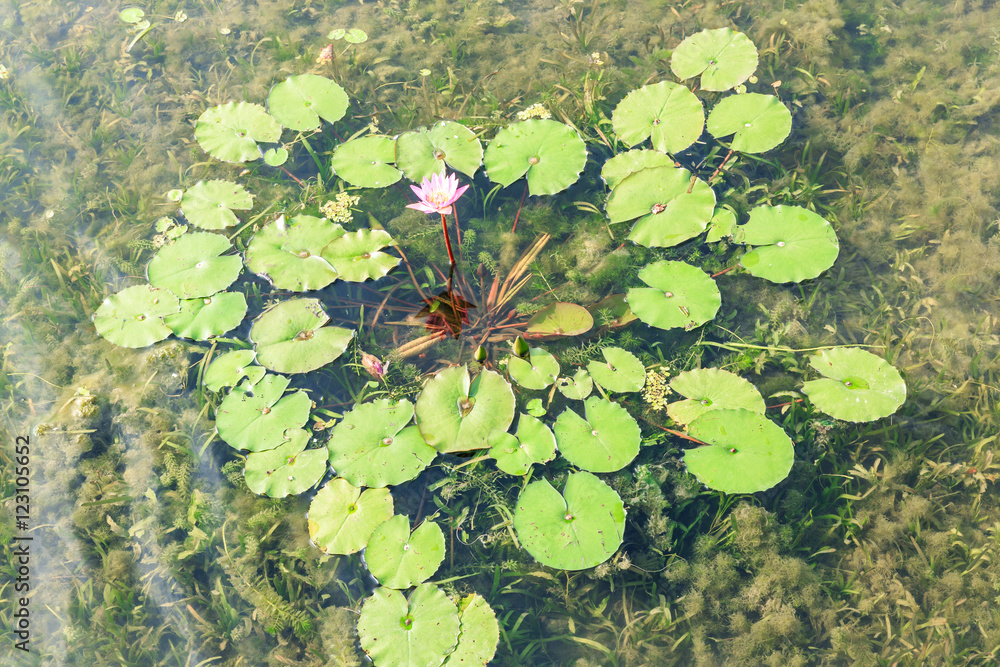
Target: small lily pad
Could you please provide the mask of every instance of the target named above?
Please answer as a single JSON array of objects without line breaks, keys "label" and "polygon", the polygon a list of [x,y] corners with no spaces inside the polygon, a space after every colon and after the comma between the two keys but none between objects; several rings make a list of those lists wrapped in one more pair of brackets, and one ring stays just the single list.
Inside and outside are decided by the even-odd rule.
[{"label": "small lily pad", "polygon": [[290,381],[282,376],[268,374],[245,392],[230,392],[216,410],[216,426],[220,437],[233,448],[255,452],[273,449],[285,442],[285,431],[301,428],[308,419],[311,403],[307,394],[300,390],[286,396],[282,396]]},{"label": "small lily pad", "polygon": [[780,145],[791,131],[791,115],[788,109],[776,96],[752,93],[724,97],[710,112],[707,122],[707,129],[716,138],[734,135],[730,147],[735,151],[746,153],[761,153]]},{"label": "small lily pad", "polygon": [[672,261],[660,261],[647,265],[637,275],[649,288],[631,288],[626,296],[630,307],[641,321],[661,329],[682,328],[689,330],[702,325],[714,318],[721,304],[721,295],[715,281],[701,269],[682,262]]},{"label": "small lily pad", "polygon": [[647,247],[673,247],[700,234],[707,228],[712,217],[716,201],[714,190],[699,178],[692,181],[692,174],[685,169],[668,166],[646,168],[625,177],[611,193],[607,202],[606,211],[611,223],[619,223],[637,218],[627,239]]},{"label": "small lily pad", "polygon": [[760,394],[752,384],[740,376],[721,369],[713,368],[705,368],[681,372],[670,381],[670,388],[686,399],[671,403],[667,407],[668,416],[679,424],[686,425],[707,412],[720,409],[735,409],[742,408],[758,414],[764,414],[765,404]]},{"label": "small lily pad", "polygon": [[458,604],[461,624],[458,644],[443,664],[452,667],[486,666],[494,657],[499,639],[499,627],[495,613],[483,597],[477,594],[472,594],[462,599]]},{"label": "small lily pad", "polygon": [[620,495],[598,478],[586,471],[568,475],[563,495],[545,479],[530,483],[518,499],[513,522],[516,533],[524,548],[543,565],[566,570],[581,570],[596,566],[610,558],[622,544],[626,513]]},{"label": "small lily pad", "polygon": [[145,14],[142,9],[135,7],[128,7],[120,11],[119,17],[124,23],[135,24],[143,20]]},{"label": "small lily pad", "polygon": [[581,369],[576,372],[572,377],[562,377],[558,378],[556,385],[562,395],[571,400],[582,400],[586,398],[591,394],[593,387],[593,381],[588,372]]},{"label": "small lily pad", "polygon": [[312,433],[301,429],[295,429],[288,432],[289,440],[271,450],[248,454],[245,466],[244,477],[248,487],[256,494],[277,498],[300,494],[312,487],[322,479],[327,470],[327,453],[325,448],[305,450]]},{"label": "small lily pad", "polygon": [[614,392],[633,392],[641,390],[645,383],[645,369],[641,361],[633,354],[621,348],[615,347],[606,347],[601,350],[606,362],[593,360],[589,362],[588,367],[589,374],[594,381],[606,390]]},{"label": "small lily pad", "polygon": [[735,213],[731,210],[727,208],[720,208],[715,211],[711,220],[706,238],[707,243],[717,242],[726,237],[731,237],[736,226],[737,221]]},{"label": "small lily pad", "polygon": [[254,342],[259,364],[271,370],[282,373],[303,373],[318,369],[340,357],[355,335],[353,330],[324,325],[330,320],[318,300],[300,298],[279,303],[263,313],[254,324],[250,332],[250,339]]},{"label": "small lily pad", "polygon": [[402,173],[391,164],[395,161],[395,140],[385,136],[367,136],[345,142],[337,147],[331,160],[331,165],[337,175],[352,185],[363,187],[388,187],[401,179]]},{"label": "small lily pad", "polygon": [[246,265],[254,273],[268,280],[275,288],[291,290],[296,292],[320,289],[335,281],[339,274],[321,254],[326,245],[346,234],[344,229],[339,225],[318,217],[298,214],[286,223],[284,216],[264,226],[254,234],[246,250]]},{"label": "small lily pad", "polygon": [[701,135],[704,124],[704,111],[701,101],[686,87],[667,80],[631,91],[615,108],[612,119],[613,129],[625,145],[631,147],[650,137],[654,148],[665,153],[676,153],[690,147]]},{"label": "small lily pad", "polygon": [[513,475],[526,475],[534,463],[544,463],[554,459],[556,450],[556,442],[554,434],[545,424],[535,417],[522,413],[519,419],[516,437],[508,432],[494,431],[488,439],[491,447],[489,455],[496,460],[497,467],[505,473]]},{"label": "small lily pad", "polygon": [[446,120],[437,124],[430,129],[403,133],[396,140],[396,163],[407,177],[418,183],[434,174],[445,175],[447,166],[472,178],[482,164],[483,148],[476,134],[466,127],[453,121]]},{"label": "small lily pad", "polygon": [[446,369],[438,373],[426,383],[416,402],[415,411],[417,425],[426,442],[441,452],[451,453],[485,448],[489,447],[488,436],[495,430],[506,431],[512,422],[515,409],[515,399],[510,385],[497,373],[486,370],[481,371],[471,382],[465,365]]},{"label": "small lily pad", "polygon": [[189,232],[172,243],[161,248],[147,266],[147,275],[151,285],[168,289],[183,300],[211,296],[225,289],[237,279],[244,265],[239,255],[221,255],[233,249],[230,243],[224,236],[207,232]]},{"label": "small lily pad", "polygon": [[264,162],[270,166],[275,167],[283,165],[287,160],[289,156],[288,150],[282,146],[277,148],[271,148],[264,152],[263,156]]},{"label": "small lily pad", "polygon": [[380,250],[394,244],[392,237],[384,230],[361,229],[354,232],[349,232],[329,243],[322,251],[322,256],[340,275],[341,279],[353,282],[362,282],[370,279],[374,280],[384,276],[399,264],[400,259]]},{"label": "small lily pad", "polygon": [[559,449],[565,458],[578,467],[591,472],[607,473],[619,470],[632,461],[638,454],[641,440],[641,431],[636,421],[622,406],[595,396],[586,400],[585,405],[586,420],[569,408],[560,414],[553,428]]},{"label": "small lily pad", "polygon": [[261,105],[244,102],[231,102],[207,109],[198,119],[195,130],[195,137],[203,149],[214,157],[225,162],[238,163],[255,160],[261,156],[261,152],[257,145],[258,142],[275,142],[279,140],[282,128],[267,112]]},{"label": "small lily pad", "polygon": [[615,188],[623,179],[631,174],[646,168],[664,166],[671,167],[675,166],[672,158],[659,150],[641,149],[636,149],[618,154],[608,160],[602,167],[601,175],[611,189]]},{"label": "small lily pad", "polygon": [[343,36],[344,41],[353,44],[363,43],[368,40],[368,35],[365,31],[358,28],[353,28],[346,30]]},{"label": "small lily pad", "polygon": [[623,327],[638,319],[628,306],[625,294],[613,294],[588,307],[588,311],[592,314],[595,320],[602,329],[615,329]]},{"label": "small lily pad", "polygon": [[388,489],[368,489],[363,492],[342,478],[334,478],[317,492],[310,505],[307,522],[310,538],[321,551],[328,554],[346,555],[360,551],[365,547],[376,527],[393,516],[393,499]]},{"label": "small lily pad", "polygon": [[366,565],[370,573],[385,587],[400,590],[407,589],[422,583],[434,575],[445,557],[445,540],[440,525],[427,520],[411,532],[407,516],[396,515],[377,527],[372,535],[364,552]]},{"label": "small lily pad", "polygon": [[742,33],[726,28],[703,30],[684,39],[674,50],[671,57],[671,70],[680,79],[686,79],[701,74],[701,88],[710,91],[722,91],[731,89],[741,84],[749,78],[758,66],[758,53],[754,44]]},{"label": "small lily pad", "polygon": [[205,387],[214,392],[218,392],[227,387],[235,387],[245,376],[253,386],[266,374],[266,369],[254,363],[255,353],[251,350],[236,350],[221,355],[212,361],[205,373],[203,380]]},{"label": "small lily pad", "polygon": [[365,601],[358,623],[358,633],[361,645],[376,667],[439,667],[456,646],[460,629],[458,609],[438,587],[424,583],[414,589],[408,600],[397,590],[385,587],[378,588]]},{"label": "small lily pad", "polygon": [[318,128],[322,119],[333,124],[344,116],[349,105],[348,96],[342,87],[331,79],[313,74],[302,74],[289,77],[284,81],[275,85],[271,90],[268,97],[268,108],[273,118],[284,127],[298,131],[312,130]]},{"label": "small lily pad", "polygon": [[165,324],[163,318],[177,312],[180,306],[177,297],[169,291],[148,285],[138,285],[121,291],[105,299],[94,314],[93,319],[96,330],[102,337],[119,346],[130,348],[138,348],[145,347],[168,337],[172,332]]},{"label": "small lily pad", "polygon": [[500,130],[485,151],[484,160],[489,178],[494,182],[506,187],[527,174],[528,191],[533,195],[555,194],[574,184],[585,167],[587,156],[585,143],[576,130],[562,123],[548,119],[534,119],[512,124]]},{"label": "small lily pad", "polygon": [[543,404],[541,398],[535,398],[527,401],[525,408],[528,414],[534,417],[541,417],[545,415],[547,411]]},{"label": "small lily pad", "polygon": [[798,206],[760,206],[751,210],[748,224],[737,227],[733,234],[734,241],[752,246],[740,259],[740,265],[753,275],[776,283],[799,282],[817,277],[833,265],[839,254],[839,241],[830,223],[814,212]]},{"label": "small lily pad", "polygon": [[810,365],[822,374],[825,379],[806,381],[803,390],[817,408],[834,418],[852,422],[872,421],[893,414],[906,399],[906,385],[898,370],[880,357],[859,348],[835,348],[821,351],[809,358]]},{"label": "small lily pad", "polygon": [[549,353],[545,350],[540,348],[530,348],[527,360],[514,355],[510,357],[507,365],[507,369],[511,379],[524,388],[534,390],[541,390],[551,385],[559,375],[560,369],[558,361]]},{"label": "small lily pad", "polygon": [[526,335],[530,338],[539,338],[549,336],[576,336],[588,332],[593,326],[594,322],[593,317],[587,309],[576,304],[561,302],[557,302],[548,305],[535,313],[528,321],[525,326]]},{"label": "small lily pad", "polygon": [[224,334],[240,325],[247,311],[247,303],[243,294],[238,292],[220,292],[211,296],[180,301],[180,312],[164,317],[164,322],[176,336],[201,341]]},{"label": "small lily pad", "polygon": [[240,223],[233,210],[250,210],[253,206],[253,196],[238,184],[222,180],[201,181],[184,192],[181,198],[181,211],[190,222],[197,227],[210,230],[220,230]]}]

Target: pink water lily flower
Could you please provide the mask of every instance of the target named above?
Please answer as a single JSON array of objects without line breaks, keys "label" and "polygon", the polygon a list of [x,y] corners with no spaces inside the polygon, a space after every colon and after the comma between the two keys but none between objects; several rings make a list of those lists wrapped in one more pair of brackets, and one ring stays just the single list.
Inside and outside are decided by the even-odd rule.
[{"label": "pink water lily flower", "polygon": [[425,177],[419,187],[414,185],[410,186],[420,201],[406,206],[412,208],[429,214],[438,213],[444,215],[452,213],[452,206],[469,186],[458,187],[458,180],[456,174],[445,176],[435,173],[429,178]]}]

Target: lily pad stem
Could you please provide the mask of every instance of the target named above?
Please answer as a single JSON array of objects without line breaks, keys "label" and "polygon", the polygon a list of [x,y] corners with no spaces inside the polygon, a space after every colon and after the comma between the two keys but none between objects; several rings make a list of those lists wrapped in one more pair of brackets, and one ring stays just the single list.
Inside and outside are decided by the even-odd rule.
[{"label": "lily pad stem", "polygon": [[514,233],[516,230],[516,228],[519,218],[528,190],[528,186],[527,181],[522,195],[512,228],[511,232]]},{"label": "lily pad stem", "polygon": [[712,181],[719,174],[734,152],[731,148],[720,165],[716,169],[712,174],[707,181],[710,185]]},{"label": "lily pad stem", "polygon": [[442,225],[450,266],[453,267],[456,265],[455,259],[454,259],[447,227],[447,223],[445,215],[442,212],[441,217]]},{"label": "lily pad stem", "polygon": [[715,278],[719,276],[729,272],[739,267],[738,263],[734,265],[714,274],[712,274],[711,278]]},{"label": "lily pad stem", "polygon": [[318,170],[318,177],[321,186],[323,181],[323,167],[317,155],[306,138],[302,133],[299,133],[299,137],[316,165]]}]

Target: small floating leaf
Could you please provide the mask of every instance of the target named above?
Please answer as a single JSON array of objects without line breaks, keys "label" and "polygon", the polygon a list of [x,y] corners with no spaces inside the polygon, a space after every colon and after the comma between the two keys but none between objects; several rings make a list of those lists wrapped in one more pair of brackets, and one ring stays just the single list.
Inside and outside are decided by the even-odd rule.
[{"label": "small floating leaf", "polygon": [[268,97],[268,107],[271,114],[276,121],[287,128],[298,131],[313,130],[320,126],[320,119],[333,123],[343,118],[349,105],[348,97],[343,88],[331,79],[313,74],[303,74],[289,77],[284,81],[275,85],[271,90]]},{"label": "small floating leaf", "polygon": [[611,224],[637,219],[628,238],[637,244],[649,247],[669,247],[677,245],[702,233],[711,219],[716,201],[714,191],[701,179],[692,180],[692,174],[685,169],[668,166],[646,168],[625,177],[610,194],[606,209]]},{"label": "small floating leaf", "polygon": [[330,164],[337,175],[352,185],[363,187],[387,187],[395,183],[402,177],[402,173],[392,165],[395,159],[395,140],[385,136],[367,136],[345,142],[336,148]]},{"label": "small floating leaf", "polygon": [[261,155],[257,142],[277,142],[281,134],[281,127],[266,111],[262,106],[246,102],[235,103],[231,102],[208,109],[199,116],[195,130],[195,137],[203,149],[215,158],[226,162],[239,163],[258,159]]},{"label": "small floating leaf", "polygon": [[737,375],[721,369],[713,368],[706,368],[681,372],[670,381],[670,388],[686,399],[671,403],[667,407],[668,416],[676,422],[683,425],[690,423],[703,414],[713,410],[742,408],[758,414],[764,414],[765,404],[759,392],[751,383]]},{"label": "small floating leaf", "polygon": [[245,376],[253,386],[266,374],[266,370],[254,363],[255,353],[251,350],[237,350],[223,354],[212,361],[205,373],[203,380],[204,384],[210,391],[218,392],[227,387],[235,387]]},{"label": "small floating leaf", "polygon": [[481,371],[471,383],[467,367],[463,365],[442,370],[426,383],[416,402],[415,413],[418,427],[426,442],[441,452],[458,452],[485,448],[489,447],[488,436],[495,430],[506,431],[512,422],[515,409],[515,399],[510,385],[497,373],[487,370]]},{"label": "small floating leaf", "polygon": [[825,379],[806,381],[802,390],[820,410],[834,418],[852,422],[872,421],[893,414],[906,399],[906,385],[898,370],[880,357],[859,348],[836,348],[821,351],[809,358],[810,363]]},{"label": "small floating leaf", "polygon": [[716,138],[734,135],[731,145],[732,150],[746,153],[761,153],[776,147],[787,137],[791,130],[791,114],[776,96],[753,93],[745,93],[724,98],[712,109],[707,121],[707,129]]},{"label": "small floating leaf", "polygon": [[164,323],[179,337],[202,341],[221,335],[239,326],[247,312],[247,303],[243,294],[238,292],[220,292],[208,297],[184,300],[180,301],[180,312],[164,317]]},{"label": "small floating leaf", "polygon": [[637,319],[627,303],[625,294],[613,294],[588,307],[588,311],[594,316],[595,320],[602,329],[615,329],[626,326]]},{"label": "small floating leaf", "polygon": [[308,528],[310,538],[322,552],[329,554],[345,555],[357,552],[364,548],[376,527],[393,516],[393,499],[388,489],[368,489],[363,492],[342,478],[334,478],[319,490],[311,502],[308,514]]},{"label": "small floating leaf", "polygon": [[674,162],[671,157],[657,150],[643,149],[636,149],[618,154],[608,160],[602,167],[601,176],[606,182],[609,188],[613,189],[627,176],[643,169],[662,166],[674,167]]},{"label": "small floating leaf", "polygon": [[192,224],[203,229],[220,230],[238,224],[239,220],[232,210],[250,210],[253,205],[253,197],[241,185],[223,180],[212,180],[210,181],[201,181],[184,192],[181,198],[181,211]]},{"label": "small floating leaf", "polygon": [[368,40],[368,35],[365,31],[358,28],[351,28],[346,31],[343,37],[344,41],[353,44],[363,43]]},{"label": "small floating leaf", "polygon": [[590,375],[596,383],[608,391],[617,392],[632,392],[641,390],[645,383],[645,369],[641,361],[633,354],[621,348],[615,347],[606,347],[601,350],[606,362],[593,360],[588,363],[588,370]]},{"label": "small floating leaf", "polygon": [[575,336],[588,332],[593,326],[594,322],[593,317],[586,308],[573,303],[557,302],[548,305],[535,313],[528,321],[525,326],[526,335],[531,338],[539,338],[547,336]]},{"label": "small floating leaf", "polygon": [[322,256],[340,275],[341,279],[353,282],[362,282],[370,279],[374,280],[384,276],[399,264],[400,259],[381,251],[394,243],[391,236],[384,230],[360,229],[354,232],[349,232],[329,243],[322,251]]},{"label": "small floating leaf", "polygon": [[511,379],[524,388],[534,390],[541,390],[551,385],[559,375],[560,369],[558,361],[549,353],[545,350],[540,348],[531,348],[527,359],[523,359],[516,356],[511,356],[508,361],[507,369]]},{"label": "small floating leaf", "polygon": [[737,222],[735,213],[731,210],[727,208],[718,208],[714,213],[706,237],[706,242],[710,243],[719,241],[723,238],[732,236],[735,227]]},{"label": "small floating leaf", "polygon": [[576,372],[572,378],[568,377],[561,377],[557,380],[556,384],[561,394],[567,398],[573,400],[583,400],[589,396],[593,388],[593,383],[592,379],[587,371],[581,369]]},{"label": "small floating leaf", "polygon": [[830,223],[814,212],[798,206],[759,206],[751,211],[748,223],[735,229],[733,235],[734,241],[754,247],[741,257],[740,265],[753,275],[776,283],[799,282],[817,277],[833,265],[839,253],[839,241]]},{"label": "small floating leaf", "polygon": [[105,299],[94,314],[93,319],[96,330],[102,337],[119,346],[130,348],[138,348],[145,347],[168,337],[172,332],[164,323],[164,317],[179,311],[179,303],[177,297],[169,291],[148,285],[138,285],[121,291]]},{"label": "small floating leaf", "polygon": [[587,471],[604,473],[618,471],[632,461],[638,455],[641,439],[640,429],[635,419],[622,406],[595,396],[586,400],[585,405],[586,420],[569,408],[560,414],[553,428],[557,444],[562,455],[575,465]]},{"label": "small floating leaf", "polygon": [[142,9],[135,7],[128,7],[120,11],[119,17],[124,23],[135,24],[143,20],[145,14]]},{"label": "small floating leaf", "polygon": [[365,549],[365,561],[370,573],[385,587],[400,590],[407,589],[422,583],[434,575],[445,557],[445,540],[440,525],[427,520],[411,532],[408,517],[397,514],[376,528]]},{"label": "small floating leaf", "polygon": [[631,147],[650,137],[654,148],[665,153],[676,153],[688,148],[698,139],[704,126],[704,111],[701,101],[686,87],[667,80],[631,91],[614,109],[612,121],[614,130],[625,145]]},{"label": "small floating leaf", "polygon": [[434,174],[444,175],[448,166],[455,170],[472,177],[481,165],[483,157],[483,148],[475,133],[463,125],[447,120],[437,124],[430,129],[403,133],[396,140],[396,163],[407,177],[418,183]]},{"label": "small floating leaf", "polygon": [[288,432],[289,440],[271,450],[248,454],[245,466],[244,477],[248,487],[256,494],[277,498],[300,494],[312,487],[321,480],[327,470],[327,451],[323,448],[305,450],[311,436],[307,430],[295,429]]},{"label": "small floating leaf", "polygon": [[311,403],[307,394],[301,390],[283,397],[284,392],[290,382],[288,378],[277,375],[267,375],[245,392],[230,392],[217,409],[216,426],[220,437],[233,448],[255,452],[273,449],[285,441],[285,430],[301,428],[308,419]]},{"label": "small floating leaf", "polygon": [[486,149],[484,160],[489,178],[500,185],[507,186],[526,175],[529,192],[533,195],[554,194],[563,190],[576,182],[586,163],[587,153],[584,141],[573,128],[553,120],[545,119],[534,119],[512,124],[500,130]]},{"label": "small floating leaf", "polygon": [[250,338],[255,344],[258,363],[271,370],[281,373],[302,373],[315,370],[337,359],[344,351],[355,335],[353,330],[324,325],[330,320],[318,300],[300,298],[279,303],[263,313],[254,324],[250,332]]},{"label": "small floating leaf", "polygon": [[485,666],[493,659],[499,639],[499,626],[495,614],[484,598],[476,593],[462,599],[459,604],[460,619],[461,623],[458,644],[443,664],[450,667]]},{"label": "small floating leaf", "polygon": [[439,667],[456,646],[460,628],[458,610],[442,591],[432,584],[418,585],[407,600],[399,591],[385,587],[378,588],[365,601],[358,623],[358,633],[361,645],[376,667]]},{"label": "small floating leaf", "polygon": [[671,69],[678,78],[683,80],[701,74],[701,88],[710,91],[724,91],[738,86],[748,79],[757,68],[758,56],[756,47],[743,33],[735,32],[728,28],[721,28],[712,30],[703,30],[684,39],[674,50],[671,57]]},{"label": "small floating leaf", "polygon": [[517,436],[505,432],[495,431],[489,436],[490,450],[489,455],[496,460],[497,466],[502,471],[512,475],[526,475],[534,463],[544,463],[554,459],[556,450],[556,442],[554,434],[545,424],[535,417],[522,413],[519,418]]},{"label": "small floating leaf", "polygon": [[264,152],[263,156],[264,162],[270,166],[277,167],[282,165],[287,161],[289,154],[286,148],[282,147],[272,148]]},{"label": "small floating leaf", "polygon": [[246,265],[250,270],[271,282],[274,287],[298,292],[323,288],[335,280],[339,274],[321,254],[327,245],[346,234],[341,226],[318,217],[298,214],[287,223],[283,216],[263,227],[255,233],[246,250]]},{"label": "small floating leaf", "polygon": [[691,329],[700,326],[714,318],[721,304],[721,296],[715,281],[701,269],[682,262],[672,261],[661,261],[645,266],[637,276],[650,287],[646,288],[631,288],[627,296],[629,305],[637,317],[643,322],[662,329],[680,328]]},{"label": "small floating leaf", "polygon": [[242,270],[243,262],[238,255],[221,255],[233,248],[224,236],[207,232],[189,232],[178,239],[172,244],[161,247],[147,267],[147,276],[152,285],[168,289],[180,298],[187,299],[210,296],[225,289],[235,281]]}]

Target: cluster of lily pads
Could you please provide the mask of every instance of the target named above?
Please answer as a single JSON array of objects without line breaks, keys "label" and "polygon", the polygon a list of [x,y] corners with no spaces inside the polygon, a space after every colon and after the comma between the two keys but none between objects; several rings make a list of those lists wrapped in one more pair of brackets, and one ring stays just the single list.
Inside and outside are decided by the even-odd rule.
[{"label": "cluster of lily pads", "polygon": [[[367,568],[380,585],[364,604],[358,626],[362,646],[377,665],[485,664],[492,658],[498,635],[496,617],[478,594],[454,602],[429,581],[445,557],[444,533],[432,519],[411,527],[408,517],[394,514],[390,487],[407,483],[443,455],[484,450],[500,471],[535,478],[521,492],[512,521],[519,543],[541,564],[570,571],[593,567],[611,558],[623,543],[626,509],[620,496],[598,476],[626,468],[639,453],[642,437],[637,420],[613,397],[643,390],[647,371],[635,354],[610,346],[584,369],[563,369],[555,355],[540,347],[517,349],[495,370],[455,365],[431,376],[414,402],[384,399],[356,404],[331,428],[328,441],[312,447],[312,434],[304,429],[314,405],[303,389],[290,389],[290,375],[312,372],[341,357],[356,332],[331,325],[320,299],[296,297],[279,302],[258,315],[249,333],[253,348],[224,352],[205,371],[205,387],[226,394],[215,412],[219,437],[246,455],[245,480],[254,493],[276,497],[305,493],[330,476],[311,500],[308,531],[316,547],[329,554],[363,553]],[[741,225],[732,209],[719,205],[711,185],[680,163],[706,130],[730,152],[759,153],[780,145],[791,129],[791,114],[776,96],[742,92],[722,97],[705,117],[703,100],[684,84],[664,80],[632,91],[618,104],[611,121],[618,139],[630,149],[606,161],[601,172],[610,189],[606,211],[611,223],[633,222],[628,239],[646,247],[672,247],[706,233],[705,242],[726,240],[747,246],[738,264],[751,274],[779,284],[813,279],[832,266],[840,250],[835,232],[824,218],[799,206],[758,206]],[[199,183],[174,195],[187,222],[203,231],[175,232],[148,265],[149,284],[132,287],[108,298],[93,317],[97,332],[118,345],[141,348],[172,334],[200,341],[220,337],[243,322],[248,305],[240,292],[226,292],[245,266],[280,290],[304,292],[324,289],[336,280],[378,280],[398,265],[390,235],[381,230],[352,230],[310,215],[279,216],[256,231],[241,258],[221,231],[238,224],[235,212],[252,209],[253,196],[237,183],[218,180]],[[532,195],[555,194],[576,183],[587,161],[587,149],[576,129],[551,119],[535,119],[514,123],[498,131],[484,150],[476,133],[452,120],[394,137],[373,134],[344,141],[333,151],[330,166],[340,179],[356,187],[386,187],[405,177],[417,182],[450,168],[471,177],[484,165],[488,178],[504,187],[524,178]],[[668,416],[697,444],[684,452],[686,468],[708,487],[729,493],[752,493],[770,488],[788,477],[795,446],[784,430],[765,416],[765,400],[748,381],[726,371],[706,367],[679,373],[669,386],[681,398],[667,406]],[[210,108],[199,118],[194,134],[205,151],[222,161],[284,164],[296,142],[280,143],[284,129],[301,134],[342,119],[350,103],[341,86],[323,77],[305,73],[273,86],[266,108],[245,101]],[[802,387],[814,406],[840,420],[869,421],[894,413],[907,393],[900,374],[881,358],[858,348],[828,348],[808,358],[821,377]],[[660,329],[692,329],[713,320],[722,302],[714,277],[683,261],[656,261],[638,272],[645,286],[611,297],[619,324],[637,320]],[[670,67],[679,80],[700,77],[700,90],[720,92],[743,86],[757,67],[757,50],[741,32],[705,30],[684,40],[674,51]],[[533,316],[526,334],[578,336],[591,329],[594,321],[580,305],[554,303]],[[518,413],[518,397],[557,389],[569,404],[554,420],[535,402]],[[559,490],[535,469],[560,455],[574,467]]]}]

